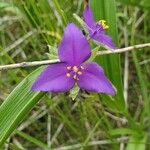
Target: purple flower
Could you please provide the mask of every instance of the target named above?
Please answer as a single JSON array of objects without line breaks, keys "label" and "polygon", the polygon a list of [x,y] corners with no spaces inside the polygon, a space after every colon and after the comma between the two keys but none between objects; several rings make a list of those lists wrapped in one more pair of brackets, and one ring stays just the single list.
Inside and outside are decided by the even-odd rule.
[{"label": "purple flower", "polygon": [[59,92],[64,92],[68,91],[77,83],[80,88],[86,90],[96,92],[100,92],[114,95],[115,94],[115,90],[112,85],[111,83],[106,77],[103,70],[99,65],[94,62],[88,63],[83,63],[90,57],[91,53],[91,50],[86,39],[80,30],[72,23],[71,23],[66,27],[65,31],[64,36],[60,45],[58,49],[58,53],[60,61],[60,63],[52,64],[47,67],[39,76],[37,80],[35,82],[32,87],[32,90],[37,91]]},{"label": "purple flower", "polygon": [[92,12],[90,8],[89,4],[87,4],[85,9],[83,13],[84,18],[85,22],[87,25],[89,32],[89,34],[90,38],[95,40],[99,42],[104,45],[108,46],[110,48],[115,49],[115,46],[113,42],[111,37],[107,35],[106,34],[106,29],[110,27],[107,25],[105,20],[102,20],[98,22],[94,22],[96,21],[94,20]]}]

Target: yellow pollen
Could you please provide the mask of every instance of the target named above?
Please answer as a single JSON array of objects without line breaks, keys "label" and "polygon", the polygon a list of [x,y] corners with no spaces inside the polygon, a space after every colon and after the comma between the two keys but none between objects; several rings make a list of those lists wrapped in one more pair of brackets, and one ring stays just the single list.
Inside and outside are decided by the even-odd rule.
[{"label": "yellow pollen", "polygon": [[69,77],[72,75],[70,73],[66,73],[66,76]]},{"label": "yellow pollen", "polygon": [[71,70],[71,66],[67,66],[67,70]]},{"label": "yellow pollen", "polygon": [[79,67],[83,70],[85,68],[82,66]]},{"label": "yellow pollen", "polygon": [[110,27],[106,24],[108,23],[104,20],[100,20],[99,23],[100,24],[101,24],[104,29],[108,29]]},{"label": "yellow pollen", "polygon": [[77,72],[78,75],[82,75],[82,72],[80,71]]},{"label": "yellow pollen", "polygon": [[75,80],[79,80],[77,76],[78,75],[74,75],[73,77]]},{"label": "yellow pollen", "polygon": [[75,75],[72,77],[75,79],[77,79],[77,76]]},{"label": "yellow pollen", "polygon": [[74,66],[73,69],[74,72],[78,72],[78,67],[76,66]]}]

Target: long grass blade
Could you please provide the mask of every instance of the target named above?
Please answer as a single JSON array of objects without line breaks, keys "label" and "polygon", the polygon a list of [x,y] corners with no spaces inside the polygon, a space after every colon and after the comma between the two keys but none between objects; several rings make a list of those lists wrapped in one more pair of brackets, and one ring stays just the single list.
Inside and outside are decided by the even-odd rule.
[{"label": "long grass blade", "polygon": [[[97,57],[96,61],[101,65],[103,66],[105,71],[109,78],[113,83],[117,89],[117,94],[114,99],[115,99],[117,108],[118,109],[122,112],[125,108],[125,104],[123,95],[122,80],[121,75],[120,60],[120,56],[118,55],[110,55],[112,56]],[[97,21],[103,19],[107,21],[110,27],[108,31],[108,34],[111,35],[117,46],[118,44],[118,36],[117,29],[116,10],[116,5],[115,0],[102,0],[96,1],[98,0],[92,0],[90,4],[91,4],[94,14],[95,18]],[[111,100],[107,101],[111,103],[111,104],[109,105],[114,105],[111,102]],[[104,99],[109,99],[109,97],[108,97]]]},{"label": "long grass blade", "polygon": [[40,99],[43,95],[43,93],[35,92],[31,91],[31,89],[30,89],[33,82],[37,76],[41,71],[41,68],[39,68],[36,70],[24,79],[12,92],[8,97],[2,104],[0,107],[0,146],[2,146],[6,140],[14,130],[24,117],[34,106]]}]

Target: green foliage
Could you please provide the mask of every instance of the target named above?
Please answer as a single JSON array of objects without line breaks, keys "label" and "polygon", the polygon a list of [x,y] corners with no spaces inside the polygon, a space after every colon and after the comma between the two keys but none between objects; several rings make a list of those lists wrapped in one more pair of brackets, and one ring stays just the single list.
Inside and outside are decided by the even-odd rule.
[{"label": "green foliage", "polygon": [[127,146],[126,150],[145,150],[146,149],[146,145],[145,144],[147,140],[147,136],[145,135],[144,137],[140,138],[139,138],[132,136],[129,140],[129,142]]},{"label": "green foliage", "polygon": [[33,83],[33,82],[37,76],[41,71],[42,68],[40,68],[38,69],[32,73],[27,77],[17,86],[3,103],[0,107],[0,121],[1,119],[0,128],[0,146],[2,146],[3,145],[5,141],[15,129],[24,117],[33,107],[40,99],[43,95],[43,93],[36,92],[32,92],[31,90],[31,86]]},{"label": "green foliage", "polygon": [[75,100],[79,92],[80,89],[76,84],[73,89],[71,89],[69,96],[73,99],[71,100]]},{"label": "green foliage", "polygon": [[[124,144],[126,150],[140,150],[149,149],[148,143],[150,119],[150,96],[149,91],[150,87],[149,78],[150,71],[149,70],[150,66],[148,61],[140,62],[149,59],[149,49],[144,49],[140,51],[129,53],[128,61],[130,65],[128,67],[129,71],[128,73],[129,79],[128,98],[125,106],[123,94],[122,81],[126,74],[124,74],[124,66],[125,62],[123,53],[121,57],[118,55],[100,56],[96,57],[96,53],[103,48],[92,43],[93,48],[93,52],[90,60],[94,60],[104,67],[105,72],[109,78],[114,84],[117,90],[117,95],[113,97],[107,95],[87,92],[79,90],[77,86],[68,93],[46,94],[29,91],[33,82],[42,69],[42,67],[32,72],[35,68],[18,69],[0,72],[0,140],[0,144],[4,150],[4,145],[10,149],[77,149],[86,150],[93,149],[97,150],[101,149],[112,150],[116,150],[120,148],[120,143]],[[0,3],[0,10],[1,14],[0,23],[0,64],[8,64],[18,62],[48,59],[52,59],[57,58],[57,47],[63,34],[63,30],[67,23],[74,21],[82,29],[86,29],[82,18],[83,4],[83,0],[72,1],[66,0],[61,1],[59,0],[8,0],[4,1]],[[123,47],[136,44],[150,42],[149,38],[150,25],[149,19],[150,14],[149,9],[150,5],[149,0],[123,0],[119,1],[111,0],[89,0],[96,20],[105,19],[109,25],[108,34],[112,36],[114,41],[118,47]],[[118,142],[117,138],[128,137],[129,139],[122,142]],[[23,38],[29,33],[33,33],[27,38]],[[18,40],[23,42],[18,44]],[[36,103],[41,99],[40,103]],[[18,131],[16,128],[19,126]]]},{"label": "green foliage", "polygon": [[149,0],[138,0],[140,1],[134,0],[121,0],[121,2],[126,4],[131,5],[138,6],[142,8],[146,8],[149,9],[150,8],[150,4]]},{"label": "green foliage", "polygon": [[44,143],[29,135],[25,133],[20,131],[16,131],[17,134],[22,137],[33,143],[44,150],[51,150],[50,147],[49,147]]},{"label": "green foliage", "polygon": [[[119,109],[119,111],[124,111],[125,109],[125,103],[123,95],[123,91],[121,74],[120,63],[120,59],[118,55],[112,55],[110,56],[98,56],[96,60],[99,64],[103,66],[106,73],[115,86],[117,90],[117,94],[114,99],[115,102],[116,100],[116,106],[111,103],[111,106],[116,107],[117,107],[116,110]],[[117,30],[116,11],[116,5],[114,0],[102,0],[96,1],[98,0],[94,0],[90,3],[93,9],[95,18],[97,21],[103,19],[107,21],[110,27],[109,31],[108,32],[113,38],[113,39],[117,46],[118,44],[118,35]],[[111,102],[111,99],[108,100]],[[105,98],[108,99],[109,97]],[[115,70],[117,71],[114,71]]]}]

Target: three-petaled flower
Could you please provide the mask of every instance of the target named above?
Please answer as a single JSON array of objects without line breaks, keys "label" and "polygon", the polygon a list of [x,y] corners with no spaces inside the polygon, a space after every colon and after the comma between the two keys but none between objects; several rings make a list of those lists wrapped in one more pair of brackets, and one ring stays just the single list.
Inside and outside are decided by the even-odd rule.
[{"label": "three-petaled flower", "polygon": [[91,50],[88,43],[86,39],[80,30],[72,23],[70,23],[66,28],[64,34],[64,36],[60,45],[58,49],[58,53],[60,61],[60,63],[52,64],[45,68],[45,69],[39,76],[35,82],[32,87],[32,90],[37,91],[59,92],[65,92],[70,90],[77,83],[80,88],[86,90],[96,92],[100,92],[115,95],[115,89],[114,89],[112,84],[111,83],[106,77],[103,70],[99,65],[94,62],[87,63],[83,63],[90,57],[91,53]]},{"label": "three-petaled flower", "polygon": [[111,37],[107,35],[106,34],[106,29],[110,27],[107,25],[105,20],[101,20],[98,22],[95,21],[90,7],[89,4],[87,4],[83,13],[84,19],[85,22],[89,31],[89,34],[90,38],[95,40],[106,46],[108,46],[110,48],[115,49],[115,46]]}]

